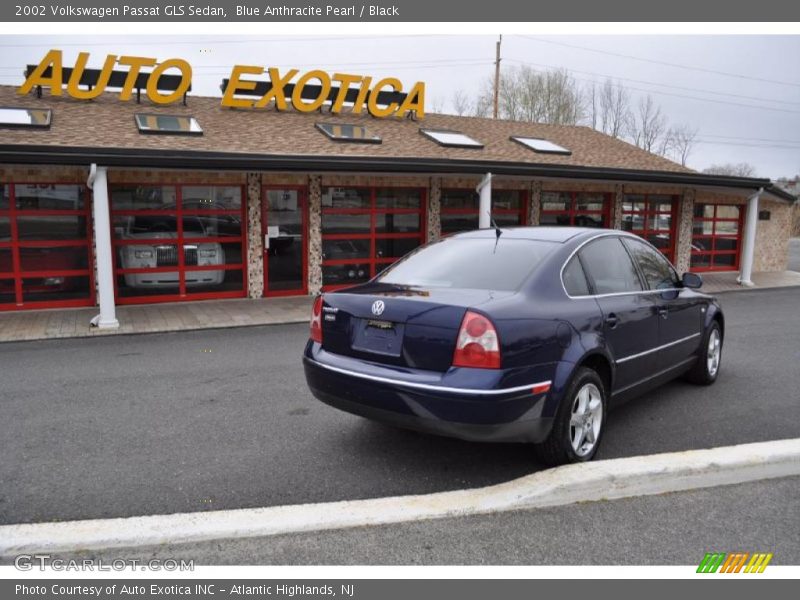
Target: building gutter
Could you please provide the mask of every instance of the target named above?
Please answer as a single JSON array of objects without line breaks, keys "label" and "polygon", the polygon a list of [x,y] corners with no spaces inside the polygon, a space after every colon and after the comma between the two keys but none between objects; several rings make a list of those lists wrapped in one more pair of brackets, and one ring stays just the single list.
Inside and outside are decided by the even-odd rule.
[{"label": "building gutter", "polygon": [[793,203],[794,197],[773,186],[769,179],[723,176],[686,172],[657,171],[496,161],[397,157],[377,157],[322,155],[278,155],[210,152],[160,149],[0,145],[0,163],[70,165],[86,166],[95,163],[108,167],[157,168],[254,171],[263,170],[295,171],[384,172],[411,174],[466,174],[485,175],[488,171],[496,175],[581,179],[595,179],[690,186],[706,186],[756,190],[763,188],[778,197]]}]

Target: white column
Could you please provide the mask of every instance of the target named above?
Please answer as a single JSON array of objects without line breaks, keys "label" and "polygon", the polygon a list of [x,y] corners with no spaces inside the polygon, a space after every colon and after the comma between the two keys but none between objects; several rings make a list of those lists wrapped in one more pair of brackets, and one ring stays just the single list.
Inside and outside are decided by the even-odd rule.
[{"label": "white column", "polygon": [[476,191],[480,194],[479,213],[479,228],[489,228],[491,225],[491,183],[492,177],[491,173],[487,173],[481,183],[476,187]]},{"label": "white column", "polygon": [[742,286],[751,287],[754,285],[751,279],[758,217],[759,199],[763,188],[748,199],[743,246],[741,258],[741,268],[738,281]]},{"label": "white column", "polygon": [[107,171],[105,167],[98,167],[93,163],[87,184],[93,191],[93,213],[96,253],[98,294],[100,314],[93,318],[91,323],[100,328],[116,328],[120,326],[116,317],[114,295],[112,250],[110,226],[108,189],[107,182]]}]

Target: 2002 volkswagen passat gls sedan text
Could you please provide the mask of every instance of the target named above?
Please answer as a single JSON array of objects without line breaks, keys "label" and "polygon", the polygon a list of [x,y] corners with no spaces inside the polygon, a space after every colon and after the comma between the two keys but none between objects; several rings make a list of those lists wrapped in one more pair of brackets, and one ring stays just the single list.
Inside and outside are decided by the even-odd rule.
[{"label": "2002 volkswagen passat gls sedan text", "polygon": [[597,452],[610,406],[681,375],[698,384],[713,384],[719,373],[725,318],[715,298],[694,291],[703,282],[691,272],[680,277],[660,252],[638,237],[621,231],[551,227],[480,230],[456,235],[417,249],[368,283],[317,297],[312,308],[311,337],[304,351],[305,374],[311,390],[319,400],[350,413],[409,428],[475,441],[532,442],[539,460],[548,464],[587,461]]}]

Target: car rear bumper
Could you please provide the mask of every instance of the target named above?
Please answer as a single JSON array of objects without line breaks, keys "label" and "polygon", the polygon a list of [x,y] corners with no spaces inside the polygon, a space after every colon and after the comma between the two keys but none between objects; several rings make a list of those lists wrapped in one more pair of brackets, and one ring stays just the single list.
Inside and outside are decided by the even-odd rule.
[{"label": "car rear bumper", "polygon": [[410,429],[472,441],[499,442],[541,442],[548,436],[553,419],[542,415],[547,392],[533,393],[533,384],[498,389],[487,387],[456,388],[420,382],[414,374],[395,371],[389,376],[378,367],[374,369],[362,361],[336,356],[336,365],[326,359],[332,357],[317,347],[316,353],[310,344],[304,356],[304,366],[307,383],[315,397],[326,404],[356,415]]}]

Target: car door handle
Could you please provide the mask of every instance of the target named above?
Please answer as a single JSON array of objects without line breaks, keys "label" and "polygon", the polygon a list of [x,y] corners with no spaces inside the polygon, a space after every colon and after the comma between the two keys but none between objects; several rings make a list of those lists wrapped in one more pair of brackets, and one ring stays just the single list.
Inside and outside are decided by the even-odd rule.
[{"label": "car door handle", "polygon": [[668,309],[664,307],[659,307],[657,313],[658,311],[658,315],[665,319],[667,318],[669,313]]},{"label": "car door handle", "polygon": [[611,313],[606,317],[605,322],[611,330],[612,329],[613,329],[618,325],[619,321],[618,317],[613,313]]}]

